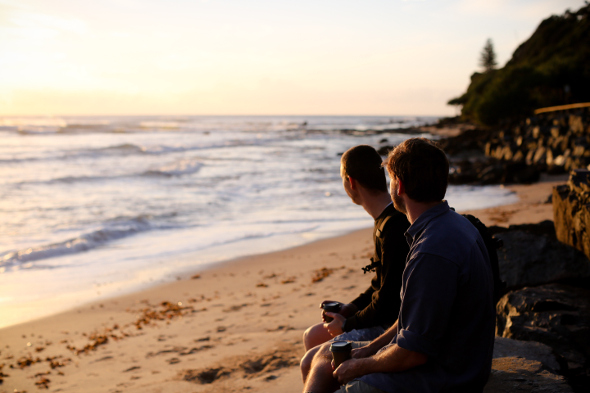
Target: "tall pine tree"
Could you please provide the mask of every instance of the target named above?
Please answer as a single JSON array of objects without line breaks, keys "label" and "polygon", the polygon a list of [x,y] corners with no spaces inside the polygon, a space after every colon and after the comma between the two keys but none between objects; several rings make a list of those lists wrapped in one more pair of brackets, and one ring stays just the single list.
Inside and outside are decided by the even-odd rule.
[{"label": "tall pine tree", "polygon": [[493,44],[491,39],[488,39],[481,53],[479,65],[484,68],[485,72],[488,72],[495,69],[497,65],[496,58],[496,53],[495,55]]}]

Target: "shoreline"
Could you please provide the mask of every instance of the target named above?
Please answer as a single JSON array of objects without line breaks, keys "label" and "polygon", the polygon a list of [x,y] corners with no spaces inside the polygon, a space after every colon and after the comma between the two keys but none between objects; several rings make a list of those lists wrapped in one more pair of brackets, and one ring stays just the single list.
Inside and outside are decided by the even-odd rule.
[{"label": "shoreline", "polygon": [[[6,364],[0,371],[5,377],[0,392],[34,391],[45,383],[52,391],[83,392],[240,391],[248,389],[258,392],[274,391],[297,392],[301,387],[298,364],[303,352],[300,336],[308,326],[319,321],[318,305],[323,299],[347,300],[365,289],[371,279],[360,271],[372,250],[371,227],[275,252],[238,258],[217,264],[195,274],[188,274],[177,281],[161,284],[136,292],[90,303],[62,313],[0,329],[0,364]],[[552,205],[546,202],[553,186],[567,182],[567,175],[543,177],[539,183],[506,186],[520,197],[518,203],[479,210],[459,211],[476,215],[488,226],[533,223],[552,218]]]},{"label": "shoreline", "polygon": [[[143,259],[146,269],[136,271],[129,281],[118,281],[116,276],[111,282],[98,279],[95,281],[93,276],[87,275],[80,276],[81,280],[86,280],[92,287],[85,287],[73,279],[76,290],[60,291],[59,282],[54,282],[51,277],[42,276],[42,271],[36,272],[37,280],[42,280],[39,287],[35,287],[35,281],[31,282],[27,281],[25,276],[17,277],[11,281],[5,277],[6,284],[5,293],[10,294],[14,300],[10,303],[4,302],[0,310],[0,315],[6,316],[0,319],[0,329],[58,314],[89,304],[103,301],[152,288],[174,281],[179,277],[185,277],[210,269],[215,269],[217,265],[248,256],[254,256],[282,250],[286,250],[324,239],[341,236],[360,229],[371,228],[372,219],[357,205],[357,213],[363,217],[363,221],[355,220],[358,225],[349,224],[337,231],[334,226],[317,231],[313,230],[308,233],[294,233],[287,235],[278,235],[270,240],[263,238],[251,240],[246,244],[234,243],[222,247],[214,246],[208,250],[168,256],[157,263],[150,259]],[[465,203],[469,206],[480,205],[494,205],[488,201],[498,202],[493,195],[497,192],[503,194],[501,204],[516,199],[509,192],[503,191],[501,186],[494,185],[493,194],[487,194],[487,199],[480,194],[473,197],[478,203],[474,203],[472,198],[463,196],[459,193],[449,193],[449,199],[454,201],[452,206],[460,206]],[[47,296],[41,297],[30,291],[29,287],[36,288]],[[159,269],[161,273],[151,273],[146,276],[150,269]],[[123,275],[128,269],[119,267],[118,271]],[[216,256],[215,248],[225,256],[221,257]],[[63,276],[56,279],[65,280]],[[67,287],[68,281],[62,283]],[[97,259],[93,256],[88,258]]]}]

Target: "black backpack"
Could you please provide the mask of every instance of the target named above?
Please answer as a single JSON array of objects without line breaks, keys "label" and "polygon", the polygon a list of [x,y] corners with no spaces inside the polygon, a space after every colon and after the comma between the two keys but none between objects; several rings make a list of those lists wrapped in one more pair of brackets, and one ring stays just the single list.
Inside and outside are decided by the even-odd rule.
[{"label": "black backpack", "polygon": [[[477,230],[484,241],[488,254],[493,275],[494,285],[494,304],[496,304],[503,295],[506,286],[505,282],[501,280],[499,270],[499,263],[497,249],[502,247],[503,243],[502,239],[492,236],[489,231],[486,225],[481,222],[478,218],[470,214],[463,214],[464,217],[468,219]],[[384,228],[390,217],[387,217],[381,224],[377,230],[376,235],[380,238]],[[375,270],[375,264],[372,260],[372,263],[363,268],[364,273],[365,273]]]},{"label": "black backpack", "polygon": [[501,280],[499,270],[499,265],[497,249],[503,246],[503,242],[502,240],[491,235],[486,225],[481,222],[478,218],[470,214],[463,214],[463,216],[469,220],[479,232],[486,246],[488,253],[494,280],[494,303],[496,304],[503,294],[506,286],[505,282]]}]

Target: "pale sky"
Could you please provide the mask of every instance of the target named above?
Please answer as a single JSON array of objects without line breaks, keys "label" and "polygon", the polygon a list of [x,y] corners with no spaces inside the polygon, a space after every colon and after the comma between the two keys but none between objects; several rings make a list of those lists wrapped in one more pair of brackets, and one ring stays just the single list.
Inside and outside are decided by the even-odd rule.
[{"label": "pale sky", "polygon": [[487,39],[492,38],[500,67],[505,64],[519,44],[528,39],[542,20],[553,14],[562,14],[566,9],[577,10],[585,4],[583,0],[172,0],[0,0],[0,115],[275,115],[454,115],[456,110],[445,102],[465,92],[471,74],[478,69],[479,55]]}]

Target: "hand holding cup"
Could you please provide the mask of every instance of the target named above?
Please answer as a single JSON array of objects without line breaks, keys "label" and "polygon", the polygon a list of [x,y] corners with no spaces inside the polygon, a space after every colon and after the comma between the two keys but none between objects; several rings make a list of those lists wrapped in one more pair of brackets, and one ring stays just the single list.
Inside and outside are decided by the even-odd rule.
[{"label": "hand holding cup", "polygon": [[334,319],[333,318],[326,315],[325,316],[325,312],[337,313],[341,310],[342,304],[338,302],[329,302],[327,303],[322,303],[321,307],[324,311],[322,314],[324,321],[328,323],[332,321]]}]

